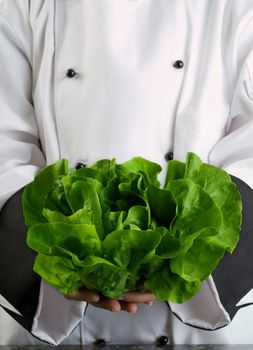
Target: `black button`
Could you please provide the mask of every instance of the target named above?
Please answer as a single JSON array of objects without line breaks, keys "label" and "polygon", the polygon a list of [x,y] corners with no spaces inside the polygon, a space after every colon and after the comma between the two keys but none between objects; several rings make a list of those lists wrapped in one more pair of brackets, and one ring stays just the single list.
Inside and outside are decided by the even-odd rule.
[{"label": "black button", "polygon": [[166,153],[164,157],[166,161],[173,160],[173,152],[169,151],[171,152]]},{"label": "black button", "polygon": [[160,336],[157,340],[158,347],[159,346],[164,346],[168,343],[169,339],[168,337],[163,335],[164,336]]},{"label": "black button", "polygon": [[182,60],[179,60],[175,61],[176,62],[172,65],[177,69],[182,69],[184,66],[184,62]]},{"label": "black button", "polygon": [[77,74],[77,72],[73,69],[71,68],[67,70],[66,75],[68,78],[74,78]]},{"label": "black button", "polygon": [[86,164],[85,164],[81,162],[77,162],[75,166],[75,169],[78,169],[86,167]]},{"label": "black button", "polygon": [[101,348],[99,347],[105,347],[106,343],[104,339],[99,339],[95,341],[94,343],[97,347]]}]

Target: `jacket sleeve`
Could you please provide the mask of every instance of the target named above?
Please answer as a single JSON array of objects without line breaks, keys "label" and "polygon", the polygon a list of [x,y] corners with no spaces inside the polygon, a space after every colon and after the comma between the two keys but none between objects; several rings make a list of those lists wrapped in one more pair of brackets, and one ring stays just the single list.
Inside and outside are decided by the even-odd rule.
[{"label": "jacket sleeve", "polygon": [[[238,63],[239,77],[235,89],[232,103],[227,135],[215,146],[210,155],[210,162],[214,163],[223,168],[230,173],[241,194],[243,205],[243,214],[240,240],[233,254],[226,254],[212,276],[222,304],[227,311],[231,319],[234,317],[239,309],[253,303],[253,266],[252,262],[253,242],[253,218],[252,214],[253,202],[253,98],[253,21],[251,18],[244,32],[244,38],[240,44],[238,55]],[[241,59],[246,53],[246,60]]]},{"label": "jacket sleeve", "polygon": [[[7,305],[2,305],[6,311],[13,314],[28,329],[32,327],[31,316],[35,313],[39,291],[40,280],[32,272],[33,254],[25,249],[25,227],[19,223],[23,221],[21,210],[20,196],[14,194],[27,183],[31,181],[34,175],[45,161],[39,145],[38,134],[31,97],[31,67],[29,59],[29,47],[25,48],[21,38],[17,36],[8,20],[4,15],[4,2],[0,8],[0,45],[2,49],[0,56],[0,64],[2,68],[2,76],[0,82],[0,113],[1,117],[0,126],[0,206],[1,210],[0,221],[0,293],[17,311],[16,313],[10,310]],[[29,290],[33,291],[31,300],[29,296]],[[17,13],[17,21],[23,19]],[[12,196],[12,200],[7,200]],[[17,289],[17,285],[22,286]]]},{"label": "jacket sleeve", "polygon": [[[44,156],[40,148],[39,136],[34,111],[31,93],[32,87],[31,46],[27,44],[31,41],[31,34],[28,27],[28,22],[23,18],[26,14],[10,9],[16,1],[10,2],[2,1],[0,5],[0,39],[1,51],[0,58],[1,70],[0,93],[0,112],[1,116],[0,131],[0,210],[9,197],[33,179],[34,175],[45,163]],[[7,15],[8,10],[11,11],[13,21],[20,26],[15,30]],[[23,12],[28,3],[28,1],[24,1]]]},{"label": "jacket sleeve", "polygon": [[32,34],[29,22],[29,0],[2,0],[0,4],[0,45],[1,49],[0,58],[1,73],[0,86],[0,211],[0,305],[18,322],[35,336],[44,341],[54,344],[58,343],[70,334],[83,317],[84,303],[69,301],[33,273],[34,254],[26,245],[26,229],[22,213],[21,198],[21,189],[28,183],[33,180],[34,176],[39,169],[46,165],[46,161],[40,143],[35,111],[32,98]]},{"label": "jacket sleeve", "polygon": [[253,264],[252,260],[253,244],[253,217],[252,213],[253,203],[253,21],[252,14],[250,20],[247,12],[247,23],[237,39],[237,76],[231,104],[230,113],[224,137],[214,146],[209,155],[209,162],[224,169],[230,174],[233,181],[237,186],[242,198],[243,207],[241,233],[239,242],[233,254],[226,253],[212,275],[204,282],[200,291],[194,298],[182,305],[170,304],[171,309],[177,317],[185,323],[198,328],[209,330],[214,330],[228,325],[232,320],[240,308],[253,304]]}]

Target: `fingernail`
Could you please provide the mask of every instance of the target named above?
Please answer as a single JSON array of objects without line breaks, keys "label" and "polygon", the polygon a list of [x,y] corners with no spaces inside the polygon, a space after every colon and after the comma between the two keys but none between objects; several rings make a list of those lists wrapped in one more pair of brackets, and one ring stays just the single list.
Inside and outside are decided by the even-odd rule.
[{"label": "fingernail", "polygon": [[118,311],[117,310],[112,308],[109,310],[114,313]]},{"label": "fingernail", "polygon": [[93,296],[92,299],[93,302],[98,302],[100,299],[100,297],[98,296]]},{"label": "fingernail", "polygon": [[153,303],[153,301],[149,301],[151,302],[147,302],[146,304],[151,306]]}]

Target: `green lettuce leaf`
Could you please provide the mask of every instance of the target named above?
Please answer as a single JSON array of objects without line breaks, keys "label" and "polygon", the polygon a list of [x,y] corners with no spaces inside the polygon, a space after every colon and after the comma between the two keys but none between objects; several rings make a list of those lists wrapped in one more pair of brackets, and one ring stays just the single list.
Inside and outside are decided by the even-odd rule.
[{"label": "green lettuce leaf", "polygon": [[103,242],[103,248],[105,253],[105,257],[119,266],[130,271],[137,269],[141,264],[146,263],[150,261],[155,252],[155,249],[158,245],[161,239],[161,234],[158,232],[150,230],[145,231],[139,230],[117,230],[107,235]]},{"label": "green lettuce leaf", "polygon": [[239,238],[238,232],[240,231],[241,221],[242,204],[240,194],[235,184],[231,180],[230,176],[224,170],[209,164],[203,164],[197,155],[189,153],[187,157],[185,178],[189,178],[197,184],[201,186],[204,191],[211,197],[219,208],[221,212],[223,222],[218,234],[215,239],[217,244],[223,247],[228,251],[232,252],[238,242]]},{"label": "green lettuce leaf", "polygon": [[242,204],[239,192],[226,172],[212,165],[203,163],[195,153],[188,153],[186,163],[174,160],[168,162],[165,183],[162,188],[157,178],[161,170],[160,165],[140,157],[136,157],[121,164],[117,164],[115,159],[102,159],[87,167],[69,170],[67,160],[61,160],[41,170],[23,192],[22,201],[24,217],[28,228],[27,241],[28,246],[38,253],[34,265],[34,271],[63,293],[70,293],[84,287],[97,291],[109,298],[117,298],[129,290],[151,290],[159,300],[166,300],[178,303],[184,302],[194,296],[201,286],[202,282],[213,272],[226,251],[231,253],[239,240]]},{"label": "green lettuce leaf", "polygon": [[49,283],[61,292],[65,294],[68,294],[76,291],[82,286],[82,282],[80,278],[76,269],[70,259],[65,258],[61,256],[49,256],[38,253],[38,254],[35,260],[34,267],[34,271],[47,281]]},{"label": "green lettuce leaf", "polygon": [[23,211],[26,225],[30,226],[39,222],[46,222],[46,220],[42,213],[44,206],[44,199],[46,195],[53,185],[56,180],[60,177],[67,174],[68,170],[68,160],[59,160],[59,161],[42,169],[37,175],[34,180],[34,181],[27,185],[23,191],[22,202]]},{"label": "green lettuce leaf", "polygon": [[65,249],[64,255],[70,256],[75,255],[81,260],[90,255],[99,254],[101,250],[101,242],[97,233],[94,225],[80,224],[72,224],[61,222],[55,222],[51,223],[37,224],[31,226],[29,229],[27,239],[27,243],[29,247],[38,252],[47,255],[55,255],[55,248],[61,248]]},{"label": "green lettuce leaf", "polygon": [[126,290],[126,283],[129,276],[129,272],[105,259],[98,257],[92,256],[88,256],[83,263],[83,267],[78,270],[79,275],[82,282],[86,287],[92,290],[101,292],[106,297],[114,299],[120,297]]},{"label": "green lettuce leaf", "polygon": [[155,294],[158,300],[168,300],[175,303],[182,303],[188,300],[197,293],[201,286],[201,281],[197,281],[189,282],[185,280],[176,274],[173,274],[170,270],[168,265],[164,264],[164,267],[160,271],[156,271],[152,276],[145,281],[144,286]]}]

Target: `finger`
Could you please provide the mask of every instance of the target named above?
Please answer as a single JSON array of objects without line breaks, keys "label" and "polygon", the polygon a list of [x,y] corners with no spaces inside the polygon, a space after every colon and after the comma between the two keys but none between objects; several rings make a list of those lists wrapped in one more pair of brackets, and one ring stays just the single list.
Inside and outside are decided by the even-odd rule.
[{"label": "finger", "polygon": [[118,301],[113,299],[109,299],[101,297],[99,301],[97,302],[91,302],[89,303],[95,307],[96,307],[111,311],[112,312],[119,312],[121,309],[121,305]]},{"label": "finger", "polygon": [[78,291],[74,293],[66,294],[64,295],[67,299],[72,300],[81,301],[85,301],[90,303],[93,302],[98,302],[100,299],[100,295],[96,292],[89,290],[85,288],[82,288]]},{"label": "finger", "polygon": [[123,310],[131,314],[135,314],[138,310],[138,308],[137,304],[128,302],[120,301],[121,309],[122,310]]},{"label": "finger", "polygon": [[128,292],[122,295],[120,299],[120,300],[132,303],[150,303],[154,301],[155,299],[155,298],[154,294],[150,293],[144,293],[138,292],[132,291],[134,292]]}]

